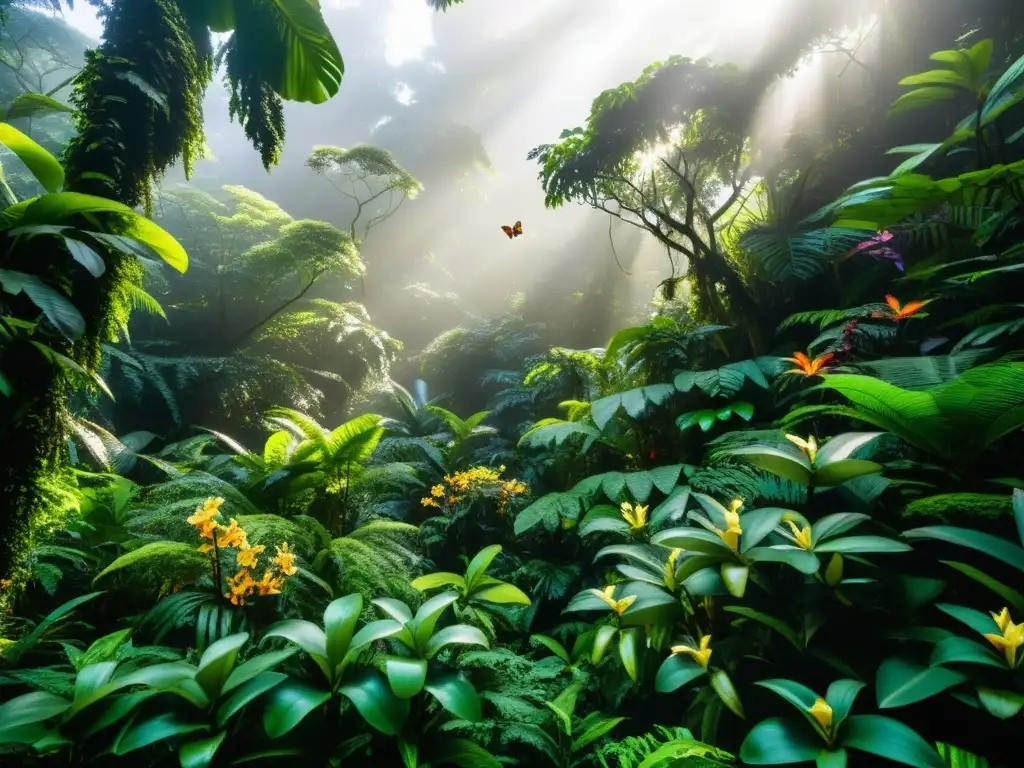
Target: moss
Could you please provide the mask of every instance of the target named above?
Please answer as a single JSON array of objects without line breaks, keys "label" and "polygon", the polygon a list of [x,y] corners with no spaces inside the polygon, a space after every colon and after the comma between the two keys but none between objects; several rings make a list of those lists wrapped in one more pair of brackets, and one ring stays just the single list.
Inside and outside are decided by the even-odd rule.
[{"label": "moss", "polygon": [[938,495],[916,500],[907,505],[903,513],[905,517],[928,518],[945,523],[970,525],[978,522],[979,518],[985,520],[994,520],[1006,517],[1012,513],[1012,502],[1010,496],[1002,494],[951,493]]}]

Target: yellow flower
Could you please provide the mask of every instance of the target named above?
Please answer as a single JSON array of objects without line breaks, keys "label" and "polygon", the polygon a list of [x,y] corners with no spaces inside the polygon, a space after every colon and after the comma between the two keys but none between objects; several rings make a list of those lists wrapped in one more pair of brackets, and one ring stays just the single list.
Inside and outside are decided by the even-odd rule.
[{"label": "yellow flower", "polygon": [[262,579],[254,585],[257,591],[260,596],[266,596],[280,594],[280,590],[283,585],[283,579],[273,577],[272,573],[269,569],[264,572]]},{"label": "yellow flower", "polygon": [[244,547],[247,543],[247,539],[246,532],[238,526],[237,521],[231,518],[227,527],[223,527],[219,530],[221,534],[217,540],[218,547]]},{"label": "yellow flower", "polygon": [[796,524],[790,520],[786,520],[787,525],[791,528],[795,542],[798,546],[806,550],[810,550],[813,546],[812,541],[812,536],[811,527],[807,526],[802,529],[798,528]]},{"label": "yellow flower", "polygon": [[431,487],[431,495],[434,497],[443,497],[445,494],[445,489],[443,485],[439,484]]},{"label": "yellow flower", "polygon": [[262,545],[252,547],[245,544],[239,550],[236,557],[237,563],[240,567],[252,568],[256,566],[258,561],[258,555],[264,551],[265,547]]},{"label": "yellow flower", "polygon": [[186,519],[189,524],[201,529],[203,537],[210,538],[212,530],[217,525],[212,520],[220,514],[219,509],[225,500],[218,497],[212,497],[207,499],[202,507],[197,507],[195,513]]},{"label": "yellow flower", "polygon": [[677,559],[681,553],[680,548],[672,549],[664,566],[664,581],[667,587],[671,590],[676,586],[675,577]]},{"label": "yellow flower", "polygon": [[435,499],[430,497],[422,497],[421,500],[421,505],[428,507],[439,507],[439,505]]},{"label": "yellow flower", "polygon": [[687,654],[691,656],[695,662],[706,670],[713,650],[710,647],[711,635],[703,635],[699,642],[699,648],[695,648],[685,645],[672,646],[670,651],[674,654]]},{"label": "yellow flower", "polygon": [[1012,620],[1008,610],[1005,606],[999,613],[990,613],[993,619],[1002,634],[988,633],[983,635],[996,649],[1002,651],[1007,662],[1010,667],[1016,667],[1017,661],[1017,651],[1024,643],[1024,624],[1015,624]]},{"label": "yellow flower", "polygon": [[742,533],[739,511],[743,505],[742,499],[734,499],[725,513],[726,529],[723,531],[713,527],[714,532],[718,534],[733,551],[738,551],[739,541],[739,537]]},{"label": "yellow flower", "polygon": [[609,606],[609,608],[618,615],[622,615],[636,599],[636,595],[630,595],[620,599],[616,599],[613,597],[616,587],[613,585],[608,585],[603,590],[591,589],[588,591],[594,594]]},{"label": "yellow flower", "polygon": [[784,436],[799,448],[807,457],[810,463],[814,463],[817,453],[819,447],[813,435],[809,437],[805,440],[795,435],[787,434]]},{"label": "yellow flower", "polygon": [[620,509],[622,516],[629,525],[631,529],[635,531],[643,529],[647,523],[647,517],[648,507],[637,504],[635,507],[627,501],[621,504]]},{"label": "yellow flower", "polygon": [[288,543],[284,542],[276,548],[277,553],[273,561],[276,566],[287,576],[293,575],[298,571],[294,564],[296,555],[290,551]]},{"label": "yellow flower", "polygon": [[811,716],[822,728],[826,733],[830,732],[833,721],[833,709],[824,699],[819,697],[814,703],[808,711]]},{"label": "yellow flower", "polygon": [[230,590],[223,595],[229,599],[233,605],[244,605],[244,600],[255,585],[251,577],[251,573],[246,569],[242,569],[232,577],[225,579]]}]

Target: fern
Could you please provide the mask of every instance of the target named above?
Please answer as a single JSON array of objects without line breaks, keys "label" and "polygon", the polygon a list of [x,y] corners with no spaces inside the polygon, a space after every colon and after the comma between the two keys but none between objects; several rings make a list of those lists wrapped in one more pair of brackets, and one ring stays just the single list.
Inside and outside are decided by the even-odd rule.
[{"label": "fern", "polygon": [[335,590],[338,594],[357,592],[363,595],[367,605],[375,597],[388,596],[407,600],[419,594],[408,585],[420,566],[420,557],[415,548],[415,543],[419,533],[416,527],[401,522],[377,520],[366,523],[346,536],[334,539],[329,548],[318,556],[317,570],[323,569],[330,562]]}]

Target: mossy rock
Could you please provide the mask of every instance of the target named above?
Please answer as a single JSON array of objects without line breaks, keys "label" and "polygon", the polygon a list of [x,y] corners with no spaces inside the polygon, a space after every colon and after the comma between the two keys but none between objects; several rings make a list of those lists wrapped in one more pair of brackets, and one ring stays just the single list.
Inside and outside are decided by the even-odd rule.
[{"label": "mossy rock", "polygon": [[980,520],[992,520],[1003,519],[1012,514],[1012,496],[1005,494],[950,493],[937,495],[913,501],[907,505],[903,513],[905,517],[927,518],[944,523],[970,526],[972,522],[976,523]]}]

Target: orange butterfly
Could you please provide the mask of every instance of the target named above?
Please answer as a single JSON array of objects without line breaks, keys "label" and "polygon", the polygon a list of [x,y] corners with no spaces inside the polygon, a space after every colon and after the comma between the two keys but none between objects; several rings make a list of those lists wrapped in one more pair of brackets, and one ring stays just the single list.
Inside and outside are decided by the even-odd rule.
[{"label": "orange butterfly", "polygon": [[510,239],[517,237],[523,233],[523,230],[521,221],[517,221],[513,226],[503,225],[500,227]]},{"label": "orange butterfly", "polygon": [[828,363],[835,357],[835,353],[828,353],[812,360],[804,353],[798,351],[793,353],[793,358],[784,358],[786,361],[794,363],[797,367],[783,372],[789,374],[797,374],[810,377],[820,375],[822,371],[827,370]]},{"label": "orange butterfly", "polygon": [[884,300],[893,313],[881,312],[872,313],[874,318],[887,318],[891,319],[895,322],[908,318],[920,311],[920,310],[932,300],[918,301],[913,301],[901,306],[900,302],[892,295],[886,295]]}]

